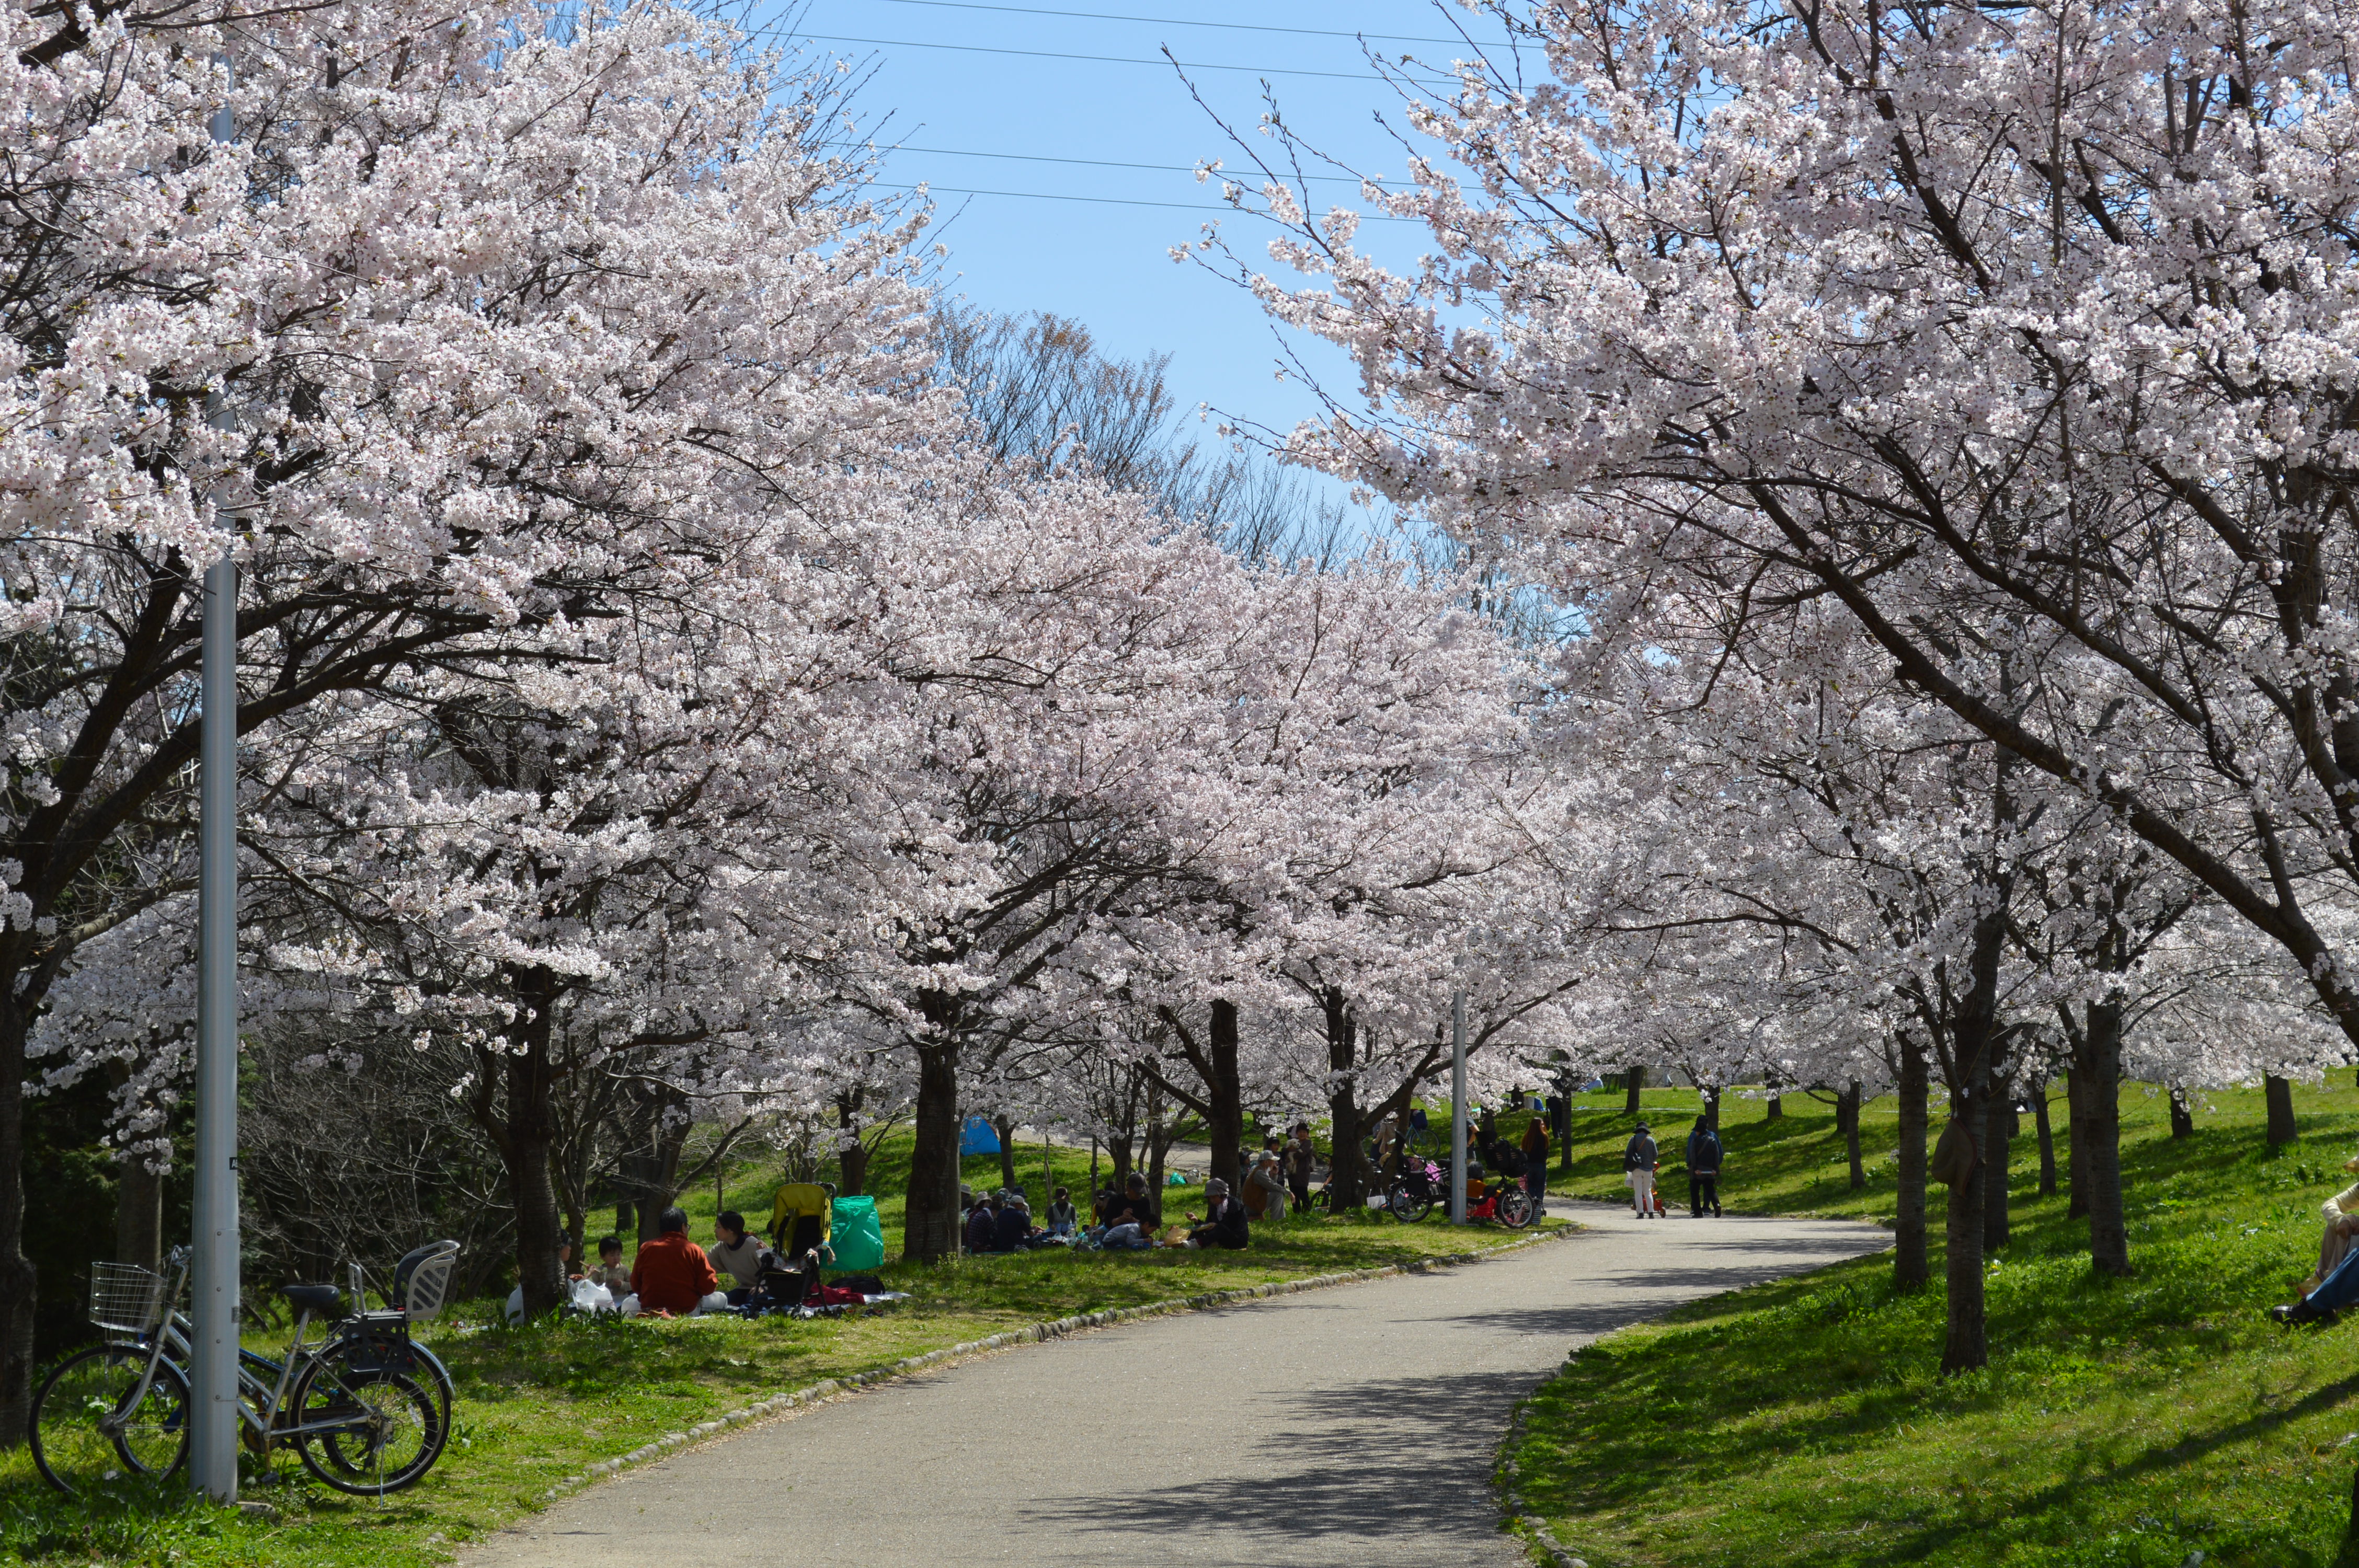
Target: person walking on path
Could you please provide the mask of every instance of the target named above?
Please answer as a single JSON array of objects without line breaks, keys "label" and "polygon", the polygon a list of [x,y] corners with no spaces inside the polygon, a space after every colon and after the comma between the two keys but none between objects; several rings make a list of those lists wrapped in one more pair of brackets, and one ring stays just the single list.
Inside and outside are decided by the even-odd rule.
[{"label": "person walking on path", "polygon": [[1651,1217],[1654,1205],[1655,1173],[1658,1161],[1658,1148],[1648,1125],[1641,1121],[1625,1148],[1625,1176],[1633,1191],[1634,1206],[1639,1218]]},{"label": "person walking on path", "polygon": [[1549,1148],[1549,1131],[1542,1116],[1535,1114],[1528,1121],[1520,1141],[1523,1156],[1523,1183],[1534,1201],[1536,1217],[1545,1211],[1547,1169]]},{"label": "person walking on path", "polygon": [[1701,1218],[1708,1205],[1715,1218],[1722,1213],[1717,1193],[1717,1182],[1723,1157],[1722,1144],[1704,1116],[1699,1115],[1685,1144],[1691,1217]]}]

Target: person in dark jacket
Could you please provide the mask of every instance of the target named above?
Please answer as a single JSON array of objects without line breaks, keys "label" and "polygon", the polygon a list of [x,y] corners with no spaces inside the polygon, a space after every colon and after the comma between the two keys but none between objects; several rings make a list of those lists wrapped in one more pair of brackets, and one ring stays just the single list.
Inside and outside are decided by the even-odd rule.
[{"label": "person in dark jacket", "polygon": [[1028,1245],[1033,1227],[1027,1200],[1020,1194],[1004,1193],[996,1198],[997,1211],[995,1221],[994,1249],[1004,1253],[1025,1249]]},{"label": "person in dark jacket", "polygon": [[1520,1149],[1523,1155],[1524,1184],[1535,1201],[1535,1214],[1544,1212],[1549,1145],[1549,1130],[1541,1116],[1536,1114],[1529,1120],[1520,1141]]},{"label": "person in dark jacket", "polygon": [[1640,1218],[1653,1216],[1655,1174],[1658,1161],[1658,1148],[1648,1125],[1641,1121],[1625,1149],[1625,1177],[1633,1191],[1634,1208]]},{"label": "person in dark jacket", "polygon": [[1294,1126],[1283,1152],[1282,1161],[1296,1210],[1306,1215],[1310,1207],[1311,1184],[1315,1176],[1316,1156],[1311,1141],[1310,1125],[1305,1121],[1298,1121]]},{"label": "person in dark jacket", "polygon": [[1108,1206],[1108,1222],[1101,1237],[1101,1245],[1107,1249],[1141,1249],[1152,1247],[1158,1224],[1158,1215],[1143,1176],[1135,1171],[1126,1177],[1124,1193]]},{"label": "person in dark jacket", "polygon": [[1717,1182],[1723,1157],[1722,1144],[1704,1116],[1698,1117],[1687,1140],[1686,1150],[1691,1217],[1702,1217],[1707,1205],[1715,1217],[1722,1216],[1717,1192]]},{"label": "person in dark jacket", "polygon": [[1190,1215],[1191,1228],[1184,1243],[1190,1248],[1246,1249],[1250,1242],[1248,1216],[1242,1201],[1230,1195],[1228,1184],[1215,1177],[1206,1184],[1207,1208],[1204,1223],[1198,1224],[1194,1216]]},{"label": "person in dark jacket", "polygon": [[990,1199],[977,1201],[969,1214],[963,1241],[966,1251],[972,1253],[987,1253],[995,1249],[996,1227],[995,1206]]}]

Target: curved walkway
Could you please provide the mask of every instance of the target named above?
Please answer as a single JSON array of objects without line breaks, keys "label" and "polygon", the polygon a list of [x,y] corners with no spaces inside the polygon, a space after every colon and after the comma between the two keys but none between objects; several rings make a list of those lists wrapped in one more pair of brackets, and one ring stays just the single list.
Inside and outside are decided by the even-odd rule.
[{"label": "curved walkway", "polygon": [[467,1568],[636,1568],[688,1562],[789,1563],[799,1568],[947,1568],[983,1563],[1162,1568],[1166,1565],[1509,1565],[1525,1560],[1497,1529],[1491,1455],[1513,1403],[1577,1345],[1684,1301],[1885,1249],[1886,1233],[1851,1222],[1745,1218],[1637,1222],[1626,1210],[1553,1199],[1549,1207],[1593,1227],[1583,1234],[1452,1271],[1411,1275],[1083,1334],[896,1381],[640,1469],[580,1494],[466,1553]]}]

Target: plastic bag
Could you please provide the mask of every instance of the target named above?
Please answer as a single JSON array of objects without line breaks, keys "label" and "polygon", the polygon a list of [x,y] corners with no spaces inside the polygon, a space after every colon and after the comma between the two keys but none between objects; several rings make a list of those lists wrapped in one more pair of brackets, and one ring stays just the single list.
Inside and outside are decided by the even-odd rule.
[{"label": "plastic bag", "polygon": [[830,1270],[842,1271],[866,1271],[881,1268],[885,1261],[885,1248],[874,1197],[850,1196],[833,1199],[831,1217]]},{"label": "plastic bag", "polygon": [[614,1299],[610,1290],[602,1284],[585,1279],[573,1281],[571,1287],[572,1306],[578,1311],[589,1314],[613,1314],[615,1310]]}]

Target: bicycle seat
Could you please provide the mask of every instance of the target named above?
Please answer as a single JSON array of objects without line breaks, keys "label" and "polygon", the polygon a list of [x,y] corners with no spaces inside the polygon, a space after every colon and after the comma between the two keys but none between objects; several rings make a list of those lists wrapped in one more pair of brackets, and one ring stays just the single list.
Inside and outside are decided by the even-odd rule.
[{"label": "bicycle seat", "polygon": [[325,1284],[289,1284],[281,1287],[281,1293],[296,1310],[333,1318],[341,1313],[342,1292],[336,1286]]}]

